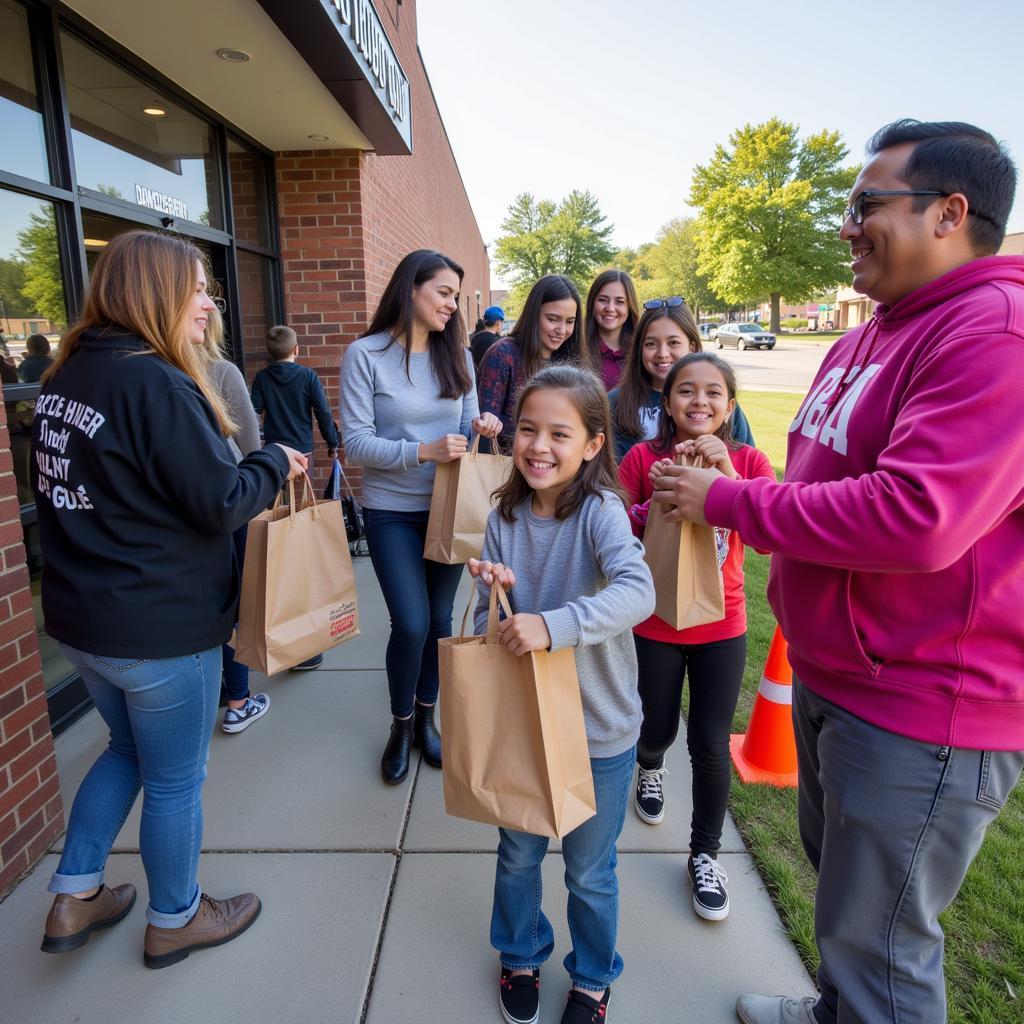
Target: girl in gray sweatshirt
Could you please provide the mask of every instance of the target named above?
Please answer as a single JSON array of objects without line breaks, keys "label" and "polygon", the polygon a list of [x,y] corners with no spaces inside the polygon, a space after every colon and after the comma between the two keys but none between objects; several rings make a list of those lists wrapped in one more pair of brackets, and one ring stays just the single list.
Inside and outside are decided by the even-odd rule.
[{"label": "girl in gray sweatshirt", "polygon": [[[618,893],[615,850],[631,788],[634,750],[642,719],[631,627],[652,614],[654,585],[639,542],[634,538],[616,483],[608,402],[601,380],[590,371],[566,365],[545,368],[527,382],[519,397],[513,452],[514,470],[488,520],[481,561],[470,560],[469,571],[478,578],[477,633],[485,631],[490,586],[497,578],[507,589],[514,614],[499,623],[500,641],[516,654],[574,647],[594,780],[597,814],[562,839],[568,897],[568,924],[574,946],[564,962],[572,982],[562,1024],[605,1020],[611,985],[624,967],[616,948]],[[500,954],[499,996],[505,1021],[536,1021],[540,967],[553,951],[553,929],[540,906],[541,866],[549,842],[545,837],[500,829],[490,941]]]}]

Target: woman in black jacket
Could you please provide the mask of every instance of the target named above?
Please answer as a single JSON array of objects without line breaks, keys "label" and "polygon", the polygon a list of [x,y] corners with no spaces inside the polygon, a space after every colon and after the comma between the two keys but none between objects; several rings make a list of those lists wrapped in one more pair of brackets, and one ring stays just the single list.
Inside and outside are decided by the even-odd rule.
[{"label": "woman in black jacket", "polygon": [[110,741],[79,787],[70,815],[62,858],[48,888],[57,894],[45,927],[42,950],[57,953],[81,946],[93,930],[115,924],[131,910],[136,892],[130,884],[106,888],[102,872],[111,846],[142,787],[140,849],[150,891],[144,951],[146,965],[163,968],[196,949],[228,941],[250,925],[261,908],[253,893],[215,901],[196,885],[202,830],[201,792],[220,690],[220,649],[235,623],[240,581],[230,534],[268,505],[283,482],[306,468],[303,455],[271,444],[236,464],[225,438],[237,430],[223,401],[206,377],[198,350],[211,308],[201,253],[183,239],[140,231],[119,235],[106,247],[95,265],[81,319],[63,338],[57,359],[45,376],[33,427],[34,480],[43,555],[42,601],[46,629],[80,673],[110,732]]}]

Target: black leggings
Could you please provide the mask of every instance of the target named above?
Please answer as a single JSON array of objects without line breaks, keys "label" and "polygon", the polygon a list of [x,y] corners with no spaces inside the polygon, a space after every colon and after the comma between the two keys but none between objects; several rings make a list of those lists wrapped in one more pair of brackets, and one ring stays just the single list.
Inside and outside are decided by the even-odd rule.
[{"label": "black leggings", "polygon": [[746,633],[737,637],[698,645],[679,645],[634,636],[638,662],[638,686],[643,708],[643,720],[636,758],[643,769],[661,768],[666,752],[676,739],[679,727],[684,676],[688,679],[690,696],[686,738],[691,761],[693,810],[690,845],[693,852],[713,853],[719,850],[731,779],[729,740],[731,725],[743,679],[746,655]]}]

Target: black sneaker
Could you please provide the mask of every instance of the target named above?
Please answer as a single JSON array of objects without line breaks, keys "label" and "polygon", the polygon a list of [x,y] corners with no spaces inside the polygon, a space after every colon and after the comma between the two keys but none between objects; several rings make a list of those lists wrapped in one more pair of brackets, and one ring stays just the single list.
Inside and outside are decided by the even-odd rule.
[{"label": "black sneaker", "polygon": [[509,1024],[536,1024],[539,1016],[539,969],[533,969],[532,975],[513,975],[512,970],[502,967],[499,982],[499,1003],[503,1019]]},{"label": "black sneaker", "polygon": [[667,770],[664,766],[654,769],[646,769],[639,766],[635,800],[635,809],[640,818],[647,823],[653,825],[659,824],[664,818],[665,814],[664,804],[663,777]]},{"label": "black sneaker", "polygon": [[569,991],[567,1004],[561,1019],[561,1024],[604,1024],[607,1017],[607,1009],[610,998],[610,985],[599,1001],[574,988]]},{"label": "black sneaker", "polygon": [[699,853],[696,857],[691,854],[688,859],[688,872],[693,891],[693,905],[697,914],[706,920],[718,921],[727,917],[730,909],[729,898],[725,885],[728,879],[724,870],[713,857],[705,853]]},{"label": "black sneaker", "polygon": [[323,664],[323,654],[319,654],[311,658],[292,667],[291,671],[306,671],[318,668]]}]

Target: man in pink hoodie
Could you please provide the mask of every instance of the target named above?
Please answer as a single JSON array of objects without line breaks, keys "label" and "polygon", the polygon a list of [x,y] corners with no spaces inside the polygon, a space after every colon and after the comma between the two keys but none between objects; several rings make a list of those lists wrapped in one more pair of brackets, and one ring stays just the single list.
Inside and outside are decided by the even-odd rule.
[{"label": "man in pink hoodie", "polygon": [[820,952],[819,999],[741,996],[736,1011],[743,1024],[938,1024],[946,1019],[941,911],[952,901],[989,825],[1006,802],[1024,763],[1024,256],[996,256],[1014,198],[1016,172],[1008,155],[991,135],[969,124],[904,121],[888,125],[873,136],[840,233],[850,244],[855,288],[880,303],[872,319],[834,344],[790,429],[785,481],[732,481],[711,470],[665,469],[654,497],[677,506],[673,516],[738,530],[749,545],[774,552],[768,598],[790,644],[799,768],[799,821],[804,847],[819,876],[814,924]]}]

